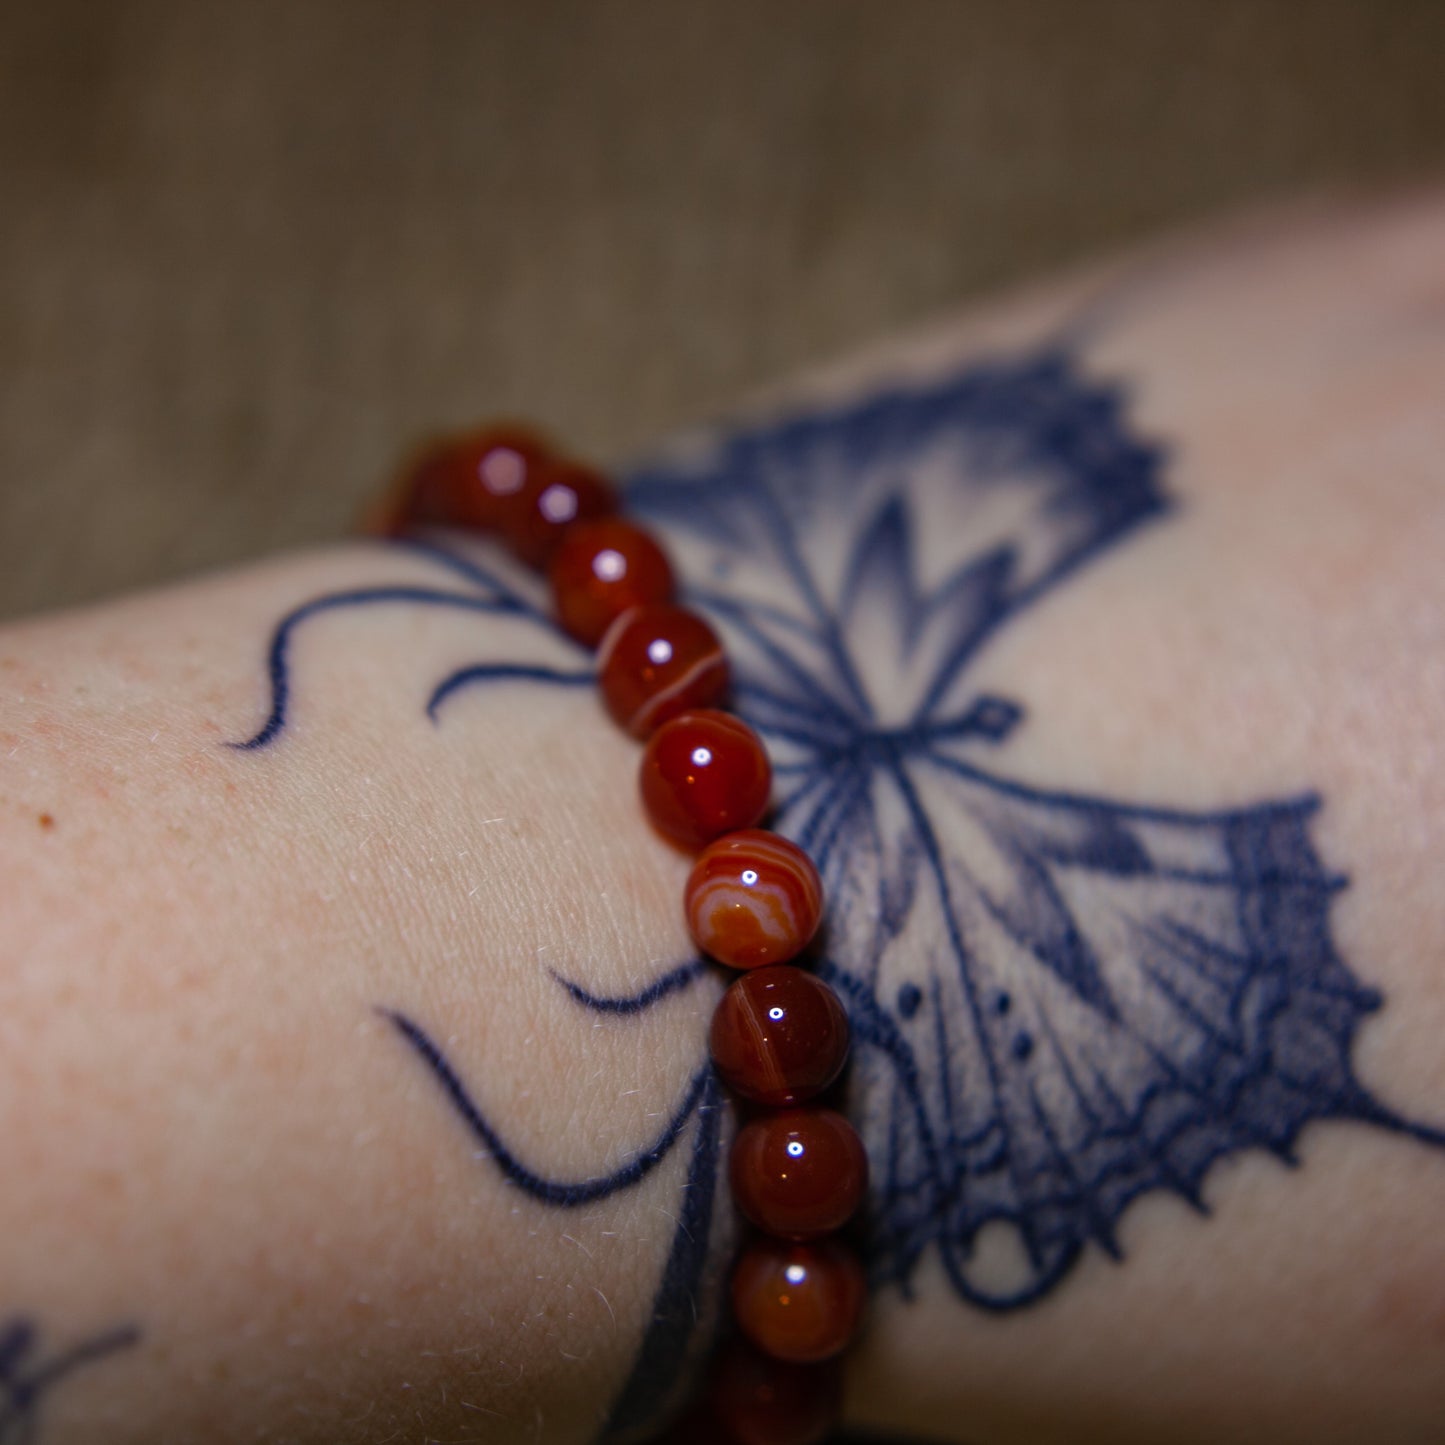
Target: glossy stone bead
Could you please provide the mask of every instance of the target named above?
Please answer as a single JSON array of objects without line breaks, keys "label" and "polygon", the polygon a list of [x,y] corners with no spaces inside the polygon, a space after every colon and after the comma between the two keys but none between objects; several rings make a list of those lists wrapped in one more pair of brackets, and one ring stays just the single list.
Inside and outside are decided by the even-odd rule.
[{"label": "glossy stone bead", "polygon": [[734,968],[753,968],[787,961],[797,956],[814,937],[823,914],[823,889],[816,867],[802,848],[773,832],[750,829],[725,835],[707,847],[696,862],[684,890],[684,909],[691,936],[704,953]]},{"label": "glossy stone bead", "polygon": [[836,1080],[846,1060],[850,1041],[847,1013],[836,993],[818,977],[785,963],[746,973],[735,981],[717,1005],[710,1027],[710,1048],[714,1064],[725,1083],[742,1096],[770,1107],[791,1106],[818,1095]]},{"label": "glossy stone bead", "polygon": [[760,1237],[743,1250],[733,1268],[730,1294],[739,1329],[761,1350],[778,1359],[799,1364],[823,1361],[841,1352],[851,1340],[861,1319],[866,1293],[865,1273],[855,1254],[835,1238],[800,1244]]},{"label": "glossy stone bead", "polygon": [[857,1132],[843,1115],[825,1108],[786,1109],[751,1121],[737,1135],[730,1155],[730,1180],[735,1201],[748,1220],[769,1233],[790,1240],[810,1240],[840,1229],[856,1211],[863,1198],[868,1178],[868,1158]]},{"label": "glossy stone bead", "polygon": [[533,467],[514,506],[508,509],[499,524],[504,540],[518,558],[533,568],[544,568],[571,525],[611,515],[617,508],[617,495],[609,482],[596,471],[572,462],[557,461]]},{"label": "glossy stone bead", "polygon": [[683,848],[698,848],[725,833],[757,824],[770,804],[771,770],[766,751],[756,733],[739,719],[721,711],[701,710],[684,713],[661,726],[652,736],[644,752],[640,772],[641,793],[648,818],[666,836]]},{"label": "glossy stone bead", "polygon": [[621,615],[603,639],[599,657],[598,681],[604,704],[615,721],[635,737],[644,739],[665,722],[683,712],[713,706],[725,696],[729,681],[729,667],[720,639],[705,620],[690,610],[663,603],[640,606]]},{"label": "glossy stone bead", "polygon": [[514,525],[537,489],[537,476],[551,464],[550,451],[538,433],[513,423],[489,427],[454,440],[445,475],[436,485],[441,515],[427,518],[463,528],[481,531],[504,530]]},{"label": "glossy stone bead", "polygon": [[618,517],[578,523],[567,531],[548,564],[555,614],[561,627],[585,646],[595,647],[619,616],[637,606],[669,602],[674,590],[674,575],[665,553],[648,532]]},{"label": "glossy stone bead", "polygon": [[[836,1425],[842,1408],[842,1372],[836,1360],[806,1365],[790,1364],[763,1354],[745,1341],[735,1339],[724,1348],[714,1365],[709,1402],[713,1416],[721,1422],[732,1445],[821,1445]],[[702,1445],[709,1437],[705,1434],[678,1434],[677,1445]]]}]

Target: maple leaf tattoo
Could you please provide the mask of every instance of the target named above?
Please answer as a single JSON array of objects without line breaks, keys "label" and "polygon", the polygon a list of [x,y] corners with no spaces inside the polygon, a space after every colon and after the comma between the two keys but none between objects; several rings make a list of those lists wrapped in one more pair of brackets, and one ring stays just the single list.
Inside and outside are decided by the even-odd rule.
[{"label": "maple leaf tattoo", "polygon": [[[791,417],[682,447],[629,478],[628,510],[665,534],[687,585],[684,600],[716,623],[733,663],[735,708],[766,738],[778,782],[774,826],[813,853],[830,907],[821,970],[847,1002],[855,1034],[849,1093],[874,1169],[866,1223],[873,1283],[903,1288],[932,1251],[961,1298],[991,1311],[1022,1308],[1056,1288],[1089,1244],[1119,1258],[1118,1220],[1134,1199],[1166,1190],[1205,1213],[1204,1181],[1222,1157],[1256,1148],[1292,1164],[1299,1133],[1314,1120],[1354,1120],[1440,1146],[1445,1136],[1390,1109],[1355,1077],[1351,1057],[1357,1028],[1382,1002],[1342,960],[1331,936],[1330,903],[1346,881],[1323,864],[1309,836],[1316,796],[1251,801],[1204,813],[1039,788],[1009,778],[1007,741],[1026,723],[1026,700],[977,691],[973,664],[992,639],[1058,599],[1070,579],[1170,514],[1163,452],[1132,435],[1121,392],[1092,380],[1065,348],[979,362],[945,381],[903,386],[848,407]],[[271,744],[286,725],[288,638],[302,620],[328,608],[394,602],[508,613],[545,631],[555,664],[485,658],[434,683],[424,705],[437,722],[474,686],[586,684],[589,658],[557,637],[533,582],[425,542],[417,545],[461,589],[379,588],[321,598],[283,619],[271,644],[271,715],[245,748]],[[570,1182],[537,1180],[521,1168],[454,1068],[413,1020],[393,1018],[510,1179],[557,1207],[633,1183],[682,1138],[695,1112],[689,1201],[713,1191],[717,1101],[705,1071],[696,1075],[662,1135],[639,1145],[623,1171]],[[633,998],[598,998],[577,980],[559,980],[581,1007],[630,1025],[701,972],[684,959]],[[691,1254],[680,1230],[664,1293],[695,1286],[708,1220],[694,1215]],[[676,1321],[648,1333],[636,1376],[680,1357]]]}]

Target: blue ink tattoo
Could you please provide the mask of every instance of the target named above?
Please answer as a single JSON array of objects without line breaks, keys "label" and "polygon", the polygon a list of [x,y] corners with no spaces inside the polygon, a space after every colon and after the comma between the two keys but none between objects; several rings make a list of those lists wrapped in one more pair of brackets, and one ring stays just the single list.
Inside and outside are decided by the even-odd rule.
[{"label": "blue ink tattoo", "polygon": [[[908,1291],[920,1260],[935,1255],[960,1298],[992,1311],[1024,1307],[1054,1290],[1090,1243],[1119,1259],[1118,1221],[1133,1200],[1168,1191],[1205,1213],[1204,1181],[1216,1161],[1251,1148],[1293,1164],[1299,1133],[1314,1120],[1357,1121],[1436,1146],[1445,1136],[1390,1109],[1355,1077],[1351,1057],[1356,1030],[1382,999],[1358,980],[1334,947],[1328,912],[1345,879],[1325,869],[1310,840],[1313,795],[1193,812],[1022,785],[991,764],[1027,717],[1021,702],[976,689],[972,665],[991,639],[1168,510],[1161,452],[1131,435],[1117,391],[1088,380],[1064,350],[974,365],[945,383],[897,389],[856,406],[742,431],[638,471],[627,492],[633,513],[665,530],[692,585],[685,598],[719,625],[733,663],[736,707],[768,740],[779,787],[775,826],[810,850],[823,875],[830,906],[821,969],[847,1001],[856,1035],[849,1094],[874,1167],[867,1225],[874,1282]],[[507,1179],[558,1208],[635,1183],[677,1144],[696,1113],[687,1206],[716,1187],[717,1109],[709,1073],[698,1073],[662,1134],[607,1180],[548,1181],[524,1169],[418,1023],[390,1016]],[[443,547],[416,549],[468,590],[384,587],[322,597],[282,619],[270,644],[271,709],[247,748],[273,744],[288,726],[290,636],[304,620],[330,609],[390,602],[507,613],[554,633],[540,600]],[[580,655],[575,669],[485,658],[432,686],[423,708],[438,726],[471,687],[580,684],[591,675]],[[678,1307],[698,1289],[707,1229],[695,1220],[678,1234],[656,1315],[672,1322],[642,1350],[653,1380],[676,1346]],[[601,998],[576,981],[556,980],[583,1009],[635,1017],[701,976],[689,959],[628,998]]]},{"label": "blue ink tattoo", "polygon": [[0,1445],[34,1445],[40,1438],[42,1404],[55,1388],[75,1372],[139,1343],[139,1330],[128,1325],[95,1336],[46,1359],[39,1359],[39,1332],[34,1322],[20,1316],[0,1321]]}]

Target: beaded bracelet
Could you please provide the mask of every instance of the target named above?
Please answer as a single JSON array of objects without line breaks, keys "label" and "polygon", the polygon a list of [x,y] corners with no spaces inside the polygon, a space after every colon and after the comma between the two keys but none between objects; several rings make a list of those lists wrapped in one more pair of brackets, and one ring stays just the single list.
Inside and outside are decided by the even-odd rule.
[{"label": "beaded bracelet", "polygon": [[372,530],[393,534],[414,523],[443,525],[499,536],[521,561],[548,574],[558,625],[598,654],[598,683],[607,713],[644,746],[639,786],[648,818],[670,842],[698,854],[682,898],[688,928],[701,953],[741,973],[719,1002],[708,1035],[715,1072],[752,1112],[733,1140],[728,1173],[735,1202],[755,1231],[732,1266],[730,1296],[735,1324],[750,1346],[734,1342],[718,1361],[707,1403],[678,1440],[734,1440],[739,1445],[816,1445],[836,1422],[841,1395],[836,1359],[858,1328],[867,1292],[861,1262],[837,1236],[863,1200],[868,1162],[859,1135],[842,1115],[815,1102],[841,1073],[849,1046],[847,1013],[831,987],[796,964],[821,924],[825,902],[817,868],[797,844],[757,826],[770,808],[771,768],[762,740],[744,721],[723,710],[730,670],[721,641],[705,618],[674,603],[675,573],[653,536],[618,515],[617,493],[598,472],[557,455],[526,427],[500,426],[439,443],[410,467]]}]

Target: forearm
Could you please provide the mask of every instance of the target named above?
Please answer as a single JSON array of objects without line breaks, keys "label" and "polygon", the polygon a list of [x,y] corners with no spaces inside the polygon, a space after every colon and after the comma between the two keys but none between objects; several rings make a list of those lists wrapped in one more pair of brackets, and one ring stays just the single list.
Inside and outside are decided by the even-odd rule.
[{"label": "forearm", "polygon": [[[958,1440],[1430,1440],[1444,1403],[1438,1203],[1445,1180],[1445,1065],[1439,852],[1443,517],[1440,329],[1427,326],[1440,213],[1238,250],[1145,286],[1064,347],[1090,289],[1063,289],[851,369],[811,391],[809,428],[757,428],[748,454],[687,450],[635,495],[733,648],[740,703],[809,794],[778,793],[778,825],[820,853],[831,901],[824,965],[852,1003],[857,1043],[848,1098],[872,1151],[873,1320],[849,1368],[853,1419]],[[636,746],[613,730],[584,684],[587,661],[536,619],[487,608],[489,585],[430,555],[358,545],[15,631],[6,636],[0,1084],[9,1172],[0,1196],[0,1303],[68,1339],[133,1325],[138,1341],[45,1400],[56,1439],[440,1438],[585,1440],[627,1398],[687,1373],[656,1341],[701,1348],[733,1219],[711,1176],[729,1125],[697,1092],[716,977],[694,971],[677,901],[688,862],[649,832],[635,798]],[[428,714],[438,688],[474,664],[528,669],[476,675]],[[887,426],[860,409],[906,372]],[[657,1306],[687,1317],[650,1331]]]},{"label": "forearm", "polygon": [[[688,952],[674,903],[685,865],[649,835],[631,799],[630,745],[603,726],[585,689],[527,699],[524,744],[511,696],[469,699],[468,716],[433,728],[422,710],[429,684],[454,664],[506,653],[515,638],[485,613],[383,600],[302,623],[288,652],[297,674],[283,742],[252,752],[229,746],[255,733],[269,705],[263,646],[285,612],[332,592],[393,586],[467,595],[423,562],[361,545],[13,631],[5,638],[4,1008],[5,1187],[0,1190],[0,1302],[44,1327],[47,1349],[124,1324],[141,1332],[137,1347],[68,1381],[45,1406],[55,1437],[108,1439],[335,1438],[343,1420],[378,1441],[423,1421],[435,1435],[511,1441],[545,1418],[548,1439],[588,1439],[631,1368],[672,1239],[696,1118],[648,1177],[602,1198],[545,1205],[524,1170],[558,1184],[612,1175],[659,1136],[690,1094],[712,985],[704,981],[645,1020],[587,1012],[557,980],[606,995],[631,993]],[[433,1067],[388,1013],[400,1013],[442,1048],[515,1159],[511,1178],[452,1105]]]}]

